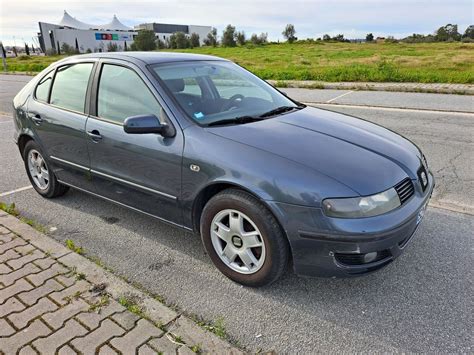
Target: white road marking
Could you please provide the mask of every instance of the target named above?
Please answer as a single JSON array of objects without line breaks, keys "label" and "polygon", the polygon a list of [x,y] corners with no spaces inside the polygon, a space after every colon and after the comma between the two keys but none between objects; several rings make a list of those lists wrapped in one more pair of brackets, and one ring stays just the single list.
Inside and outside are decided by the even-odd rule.
[{"label": "white road marking", "polygon": [[354,92],[352,91],[348,91],[350,92],[347,92],[336,97],[327,101],[326,102],[326,103],[330,103],[342,97],[350,94]]},{"label": "white road marking", "polygon": [[23,187],[17,189],[2,193],[0,193],[0,197],[8,196],[9,195],[14,194],[14,193],[23,191],[28,190],[34,187],[30,185]]},{"label": "white road marking", "polygon": [[340,104],[334,103],[334,104],[311,102],[305,102],[306,105],[324,107],[330,107],[334,108],[338,107],[345,108],[368,109],[373,110],[392,111],[399,112],[407,112],[422,113],[422,112],[447,115],[447,114],[452,115],[474,116],[474,112],[457,111],[439,110],[426,109],[420,108],[416,109],[412,108],[383,107],[379,106],[359,105]]}]

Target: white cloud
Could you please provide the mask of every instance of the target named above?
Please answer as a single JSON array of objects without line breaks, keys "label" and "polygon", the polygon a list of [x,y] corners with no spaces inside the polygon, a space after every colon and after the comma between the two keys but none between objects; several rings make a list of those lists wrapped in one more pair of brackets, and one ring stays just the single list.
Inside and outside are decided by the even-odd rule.
[{"label": "white cloud", "polygon": [[211,25],[218,28],[220,33],[228,22],[248,33],[257,32],[268,32],[271,40],[281,39],[281,32],[287,23],[294,23],[299,38],[318,37],[326,33],[333,35],[341,33],[349,38],[364,37],[366,33],[372,32],[376,35],[388,35],[403,36],[413,33],[431,33],[438,27],[447,23],[457,23],[462,31],[473,21],[473,2],[469,0],[434,1],[422,0],[415,1],[403,0],[337,0],[329,1],[315,0],[311,1],[295,0],[262,0],[258,1],[244,0],[237,1],[189,0],[126,1],[120,0],[72,0],[68,1],[46,0],[0,0],[0,39],[9,44],[13,41],[13,35],[18,43],[23,39],[30,42],[38,30],[38,21],[57,23],[62,16],[65,9],[73,16],[87,23],[107,23],[115,13],[123,23],[131,26],[144,22],[156,22]]}]

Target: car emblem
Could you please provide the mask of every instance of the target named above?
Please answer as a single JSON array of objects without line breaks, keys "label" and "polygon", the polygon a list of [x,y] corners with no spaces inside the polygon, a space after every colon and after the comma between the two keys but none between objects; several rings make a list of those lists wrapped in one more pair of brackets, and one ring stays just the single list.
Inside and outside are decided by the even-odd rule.
[{"label": "car emblem", "polygon": [[420,177],[421,177],[422,185],[425,186],[428,184],[428,180],[425,172],[423,172],[425,171],[421,172]]},{"label": "car emblem", "polygon": [[194,172],[198,172],[200,171],[200,167],[198,165],[192,164],[190,166],[190,170],[192,170]]}]

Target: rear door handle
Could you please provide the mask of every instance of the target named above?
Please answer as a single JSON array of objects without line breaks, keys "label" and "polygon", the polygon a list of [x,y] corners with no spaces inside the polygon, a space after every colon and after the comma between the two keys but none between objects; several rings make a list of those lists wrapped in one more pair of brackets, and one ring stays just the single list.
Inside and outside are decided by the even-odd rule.
[{"label": "rear door handle", "polygon": [[102,137],[99,131],[97,130],[90,130],[92,131],[87,131],[87,133],[92,140],[96,141],[102,139]]},{"label": "rear door handle", "polygon": [[30,114],[29,112],[28,117],[33,120],[34,123],[39,125],[40,124],[44,121],[43,120],[39,114],[31,113]]}]

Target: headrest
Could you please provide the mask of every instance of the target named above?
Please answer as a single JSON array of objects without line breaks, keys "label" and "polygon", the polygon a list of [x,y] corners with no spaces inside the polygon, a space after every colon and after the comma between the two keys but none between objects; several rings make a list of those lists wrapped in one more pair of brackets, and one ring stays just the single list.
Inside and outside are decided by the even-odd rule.
[{"label": "headrest", "polygon": [[174,93],[181,92],[183,91],[185,86],[184,79],[167,79],[169,80],[164,80],[165,83],[170,90]]}]

